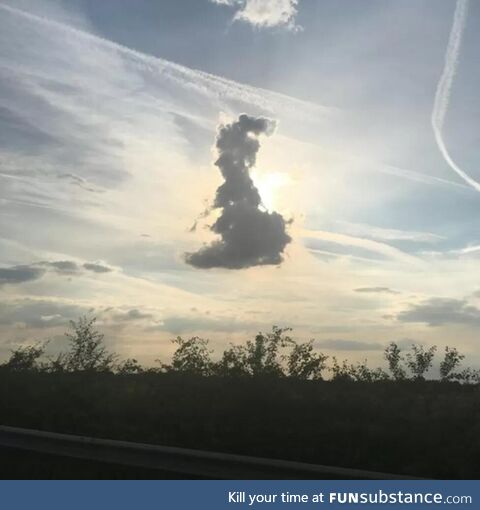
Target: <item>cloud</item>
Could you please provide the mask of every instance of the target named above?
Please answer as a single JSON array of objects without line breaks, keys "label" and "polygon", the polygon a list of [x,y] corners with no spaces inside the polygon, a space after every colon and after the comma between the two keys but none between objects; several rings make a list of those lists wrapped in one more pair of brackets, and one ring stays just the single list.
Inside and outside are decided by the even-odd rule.
[{"label": "cloud", "polygon": [[241,331],[259,327],[258,323],[243,322],[232,318],[191,317],[171,316],[163,319],[161,324],[151,329],[166,331],[173,334],[194,333],[206,331],[223,332],[230,332]]},{"label": "cloud", "polygon": [[217,190],[213,208],[222,210],[221,215],[210,228],[212,232],[221,236],[221,239],[193,253],[186,253],[186,262],[198,268],[206,268],[221,267],[231,269],[239,269],[258,265],[279,264],[283,261],[283,251],[292,238],[286,233],[287,223],[279,213],[260,209],[262,204],[260,195],[249,174],[249,170],[254,166],[260,145],[258,138],[260,134],[271,135],[275,128],[275,123],[265,118],[242,114],[236,122],[220,126],[216,142],[219,157],[214,164],[219,167],[225,181]]},{"label": "cloud", "polygon": [[127,312],[116,314],[113,318],[118,321],[125,322],[134,321],[152,318],[152,314],[142,312],[137,309],[132,309]]},{"label": "cloud", "polygon": [[[143,73],[142,79],[153,75],[156,85],[159,77],[162,78],[162,89],[176,91],[180,89],[196,92],[205,97],[225,100],[257,107],[263,111],[276,112],[288,112],[299,118],[299,116],[314,120],[320,115],[339,113],[335,108],[330,108],[275,92],[242,84],[222,77],[199,71],[156,57],[139,52],[114,42],[50,19],[32,14],[0,3],[0,9],[7,15],[3,17],[7,22],[11,16],[11,30],[5,30],[4,23],[0,32],[0,42],[9,41],[7,37],[24,33],[18,31],[19,19],[29,28],[29,37],[41,32],[43,38],[47,41],[53,38],[62,44],[64,53],[68,50],[82,51],[83,59],[87,61],[92,56],[96,59],[103,55],[111,58],[123,57],[125,64],[132,63],[136,70]],[[178,103],[174,104],[180,108],[179,112],[191,115],[191,111]],[[276,2],[272,0],[263,0],[268,5],[273,6]],[[69,61],[65,65],[69,65],[73,62]],[[230,2],[226,5],[235,5]],[[42,40],[36,39],[41,44]],[[117,65],[116,61],[112,64]]]},{"label": "cloud", "polygon": [[70,275],[79,273],[79,268],[77,264],[72,261],[64,260],[62,261],[55,261],[51,262],[45,261],[40,263],[40,265],[48,267],[52,269],[59,274]]},{"label": "cloud", "polygon": [[99,263],[90,263],[86,262],[80,267],[76,262],[67,260],[60,261],[43,261],[38,264],[50,268],[59,274],[68,275],[73,275],[81,273],[81,268],[82,266],[85,270],[97,273],[106,273],[114,271],[109,267]]},{"label": "cloud", "polygon": [[315,255],[315,251],[325,251],[332,254],[358,256],[378,260],[389,259],[410,264],[419,265],[419,259],[400,250],[388,244],[360,237],[356,237],[329,231],[313,230],[304,229],[303,233],[306,245]]},{"label": "cloud", "polygon": [[36,328],[44,328],[62,326],[68,325],[69,320],[73,320],[92,311],[90,307],[81,306],[68,302],[30,299],[25,299],[0,303],[0,325],[10,325],[23,324],[27,327]]},{"label": "cloud", "polygon": [[446,239],[445,237],[435,234],[427,232],[407,231],[395,229],[388,229],[360,223],[353,223],[345,221],[337,221],[336,224],[340,227],[343,234],[359,237],[384,241],[409,241],[419,243],[435,243]]},{"label": "cloud", "polygon": [[399,292],[391,289],[387,287],[361,287],[363,288],[358,288],[354,289],[355,292],[360,293],[380,293],[395,294],[399,294]]},{"label": "cloud", "polygon": [[329,350],[348,351],[370,351],[383,350],[385,346],[379,343],[374,343],[358,341],[347,340],[339,339],[332,339],[330,340],[318,341],[314,343],[316,347],[325,349]]},{"label": "cloud", "polygon": [[297,12],[297,0],[247,0],[241,9],[236,13],[234,18],[240,20],[248,22],[255,26],[270,28],[268,27],[282,26],[292,30],[298,28],[295,24],[295,19]]},{"label": "cloud", "polygon": [[456,190],[468,190],[471,188],[463,184],[439,177],[422,173],[393,166],[393,165],[382,164],[378,168],[380,172],[412,181],[418,183],[423,183],[429,185],[452,188],[456,188]]},{"label": "cloud", "polygon": [[397,320],[402,322],[425,323],[431,326],[438,326],[446,324],[460,324],[480,326],[480,309],[471,305],[465,300],[443,298],[435,297],[418,304],[413,304],[407,310],[400,312],[397,316]]},{"label": "cloud", "polygon": [[[82,274],[81,267],[76,262],[69,260],[60,260],[58,261],[43,261],[26,265],[20,265],[4,268],[0,268],[0,286],[6,284],[18,284],[38,280],[48,271],[61,275],[69,276]],[[96,263],[84,263],[82,267],[87,270],[97,273],[105,273],[113,271],[110,267]]]},{"label": "cloud", "polygon": [[87,180],[75,174],[71,173],[63,173],[57,175],[58,179],[70,181],[69,182],[74,185],[77,186],[86,191],[94,193],[101,193],[103,190],[98,189],[93,186],[89,184]]},{"label": "cloud", "polygon": [[409,338],[402,338],[400,339],[395,341],[395,342],[400,349],[410,350],[412,347],[412,345],[420,346],[424,346],[429,345],[424,341],[420,341],[415,339]]},{"label": "cloud", "polygon": [[0,268],[0,286],[7,284],[18,284],[37,280],[43,276],[45,272],[45,270],[39,267],[32,265],[18,265],[13,267],[5,268]]},{"label": "cloud", "polygon": [[295,24],[295,20],[297,13],[298,0],[210,0],[214,3],[231,7],[236,7],[237,9],[233,19],[246,22],[256,27],[264,28],[283,27],[292,30],[297,30],[300,28]]},{"label": "cloud", "polygon": [[306,238],[304,241],[305,247],[316,257],[329,262],[331,259],[344,256],[371,261],[382,261],[389,260],[389,257],[378,251],[370,249],[371,248],[358,245],[350,245],[328,240]]},{"label": "cloud", "polygon": [[114,271],[111,268],[101,264],[97,263],[84,263],[83,266],[86,270],[91,271],[97,273],[105,273]]},{"label": "cloud", "polygon": [[474,258],[479,256],[480,254],[480,245],[470,245],[463,248],[459,249],[452,250],[448,252],[443,252],[442,255],[451,256],[463,256],[470,257]]}]

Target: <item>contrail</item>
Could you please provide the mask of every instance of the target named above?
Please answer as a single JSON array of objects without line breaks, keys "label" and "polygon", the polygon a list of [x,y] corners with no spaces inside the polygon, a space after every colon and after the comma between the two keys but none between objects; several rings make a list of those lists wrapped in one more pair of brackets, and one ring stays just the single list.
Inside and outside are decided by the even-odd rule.
[{"label": "contrail", "polygon": [[452,85],[457,67],[460,49],[468,11],[469,0],[457,0],[452,27],[445,57],[445,62],[443,71],[437,86],[431,120],[432,125],[436,141],[440,151],[448,164],[463,180],[476,190],[480,192],[480,183],[475,180],[462,170],[453,160],[446,147],[443,138],[443,129],[445,118],[449,104]]}]

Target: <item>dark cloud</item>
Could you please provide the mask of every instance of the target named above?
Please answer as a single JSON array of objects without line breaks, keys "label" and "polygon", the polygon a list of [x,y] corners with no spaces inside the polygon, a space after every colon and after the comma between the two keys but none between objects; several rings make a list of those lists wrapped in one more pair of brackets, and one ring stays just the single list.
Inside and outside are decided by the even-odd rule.
[{"label": "dark cloud", "polygon": [[36,280],[42,277],[45,273],[45,269],[31,265],[18,265],[13,267],[5,268],[0,268],[0,285],[11,284],[18,284]]},{"label": "dark cloud", "polygon": [[432,298],[419,304],[411,305],[409,309],[401,312],[397,315],[397,320],[404,322],[414,322],[425,323],[431,326],[437,326],[450,323],[455,324],[462,324],[480,326],[480,309],[471,305],[465,300],[442,298]]},{"label": "dark cloud", "polygon": [[198,268],[206,268],[221,267],[231,269],[239,269],[257,265],[280,264],[283,260],[283,251],[292,238],[286,233],[287,223],[280,213],[267,211],[262,208],[261,197],[250,176],[249,171],[255,164],[260,144],[258,138],[260,134],[271,135],[275,128],[275,123],[265,118],[257,118],[242,114],[237,121],[220,127],[217,137],[216,146],[219,156],[215,164],[220,170],[225,181],[217,190],[213,207],[222,210],[221,215],[209,229],[222,238],[194,253],[186,253],[186,262]]},{"label": "dark cloud", "polygon": [[132,309],[128,311],[128,312],[116,314],[113,318],[118,321],[125,322],[152,318],[152,315],[148,313],[144,313],[137,309]]},{"label": "dark cloud", "polygon": [[43,261],[34,263],[27,265],[18,265],[6,268],[0,268],[0,285],[11,284],[18,284],[37,280],[43,276],[47,271],[53,272],[62,275],[72,276],[73,275],[81,275],[82,271],[82,267],[87,270],[97,273],[104,273],[111,272],[112,269],[104,265],[96,263],[84,263],[81,268],[76,262],[68,260],[61,260],[59,261]]},{"label": "dark cloud", "polygon": [[47,261],[41,262],[40,265],[48,267],[52,269],[56,272],[60,274],[70,275],[78,273],[79,269],[78,265],[72,261],[64,260],[62,261],[52,261],[54,262]]},{"label": "dark cloud", "polygon": [[23,324],[27,327],[36,328],[42,328],[63,326],[67,326],[70,320],[75,320],[80,316],[91,312],[93,309],[65,302],[50,301],[44,300],[25,299],[6,303],[0,303],[0,324],[7,325]]},{"label": "dark cloud", "polygon": [[110,268],[104,265],[96,263],[84,263],[83,266],[86,270],[91,271],[97,273],[104,273],[110,272],[114,271]]},{"label": "dark cloud", "polygon": [[111,272],[112,269],[104,265],[97,263],[85,263],[80,267],[76,262],[67,260],[61,261],[44,261],[38,264],[47,267],[51,269],[60,274],[71,275],[80,273],[82,266],[83,269],[97,273],[104,273]]},{"label": "dark cloud", "polygon": [[375,351],[384,349],[384,345],[379,343],[374,343],[358,341],[347,340],[341,339],[334,339],[321,341],[315,343],[316,347],[325,349],[329,350],[348,351]]},{"label": "dark cloud", "polygon": [[363,288],[358,288],[354,289],[355,292],[360,293],[380,293],[395,294],[399,294],[399,292],[391,289],[387,287],[361,287]]},{"label": "dark cloud", "polygon": [[165,331],[175,334],[192,333],[208,331],[223,332],[227,332],[243,331],[260,327],[259,323],[253,322],[245,322],[232,318],[221,318],[194,316],[189,317],[171,316],[163,319],[161,324],[152,328],[153,329]]}]

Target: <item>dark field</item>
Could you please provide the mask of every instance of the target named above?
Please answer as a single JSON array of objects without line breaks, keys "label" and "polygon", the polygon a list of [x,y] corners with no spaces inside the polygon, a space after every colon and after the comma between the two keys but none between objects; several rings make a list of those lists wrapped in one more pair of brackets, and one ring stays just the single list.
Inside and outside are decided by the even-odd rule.
[{"label": "dark field", "polygon": [[[282,459],[432,478],[480,478],[480,388],[476,385],[464,385],[434,381],[382,381],[370,383],[343,381],[301,381],[288,378],[195,376],[175,373],[148,373],[142,374],[13,372],[0,370],[0,423],[5,425],[106,438]],[[165,477],[165,474],[42,456],[5,450],[2,455],[1,474],[3,478],[134,478]]]},{"label": "dark field", "polygon": [[0,448],[0,479],[13,480],[27,478],[37,480],[70,480],[75,479],[114,480],[176,479],[180,477],[177,474],[152,470],[91,461],[37,453],[7,448]]}]

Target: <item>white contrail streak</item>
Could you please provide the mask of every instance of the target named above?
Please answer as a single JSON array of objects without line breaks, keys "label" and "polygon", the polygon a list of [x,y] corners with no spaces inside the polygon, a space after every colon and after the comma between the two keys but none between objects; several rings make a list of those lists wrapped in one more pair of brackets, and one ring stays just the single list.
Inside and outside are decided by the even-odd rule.
[{"label": "white contrail streak", "polygon": [[468,11],[469,0],[457,0],[452,27],[445,57],[445,62],[443,71],[437,86],[431,120],[433,130],[438,147],[444,158],[450,167],[467,183],[476,190],[480,192],[480,183],[472,178],[457,165],[450,155],[445,145],[443,138],[443,129],[445,118],[449,104],[451,90],[457,67],[460,49]]}]

